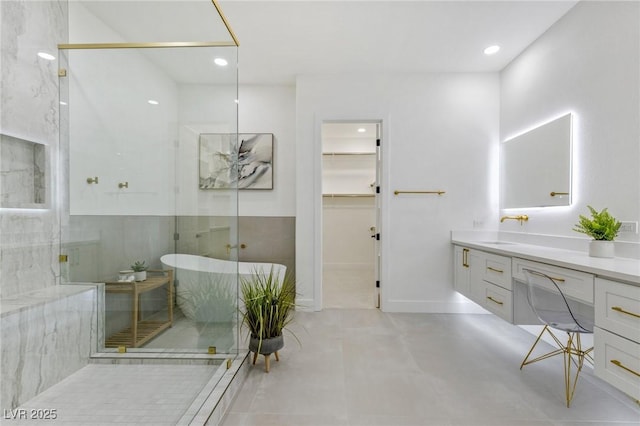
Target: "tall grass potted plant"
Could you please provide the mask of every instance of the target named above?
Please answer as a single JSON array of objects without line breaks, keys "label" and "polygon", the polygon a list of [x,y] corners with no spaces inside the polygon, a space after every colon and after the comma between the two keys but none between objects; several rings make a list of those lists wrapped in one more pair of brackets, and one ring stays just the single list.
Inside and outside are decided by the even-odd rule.
[{"label": "tall grass potted plant", "polygon": [[613,242],[619,231],[621,224],[622,223],[609,214],[606,208],[599,212],[591,206],[587,206],[591,214],[591,218],[579,214],[579,221],[572,230],[586,234],[593,238],[589,246],[589,255],[593,257],[611,258],[615,256],[615,247]]},{"label": "tall grass potted plant", "polygon": [[265,355],[265,370],[269,373],[269,361],[271,353],[275,354],[276,360],[279,361],[278,351],[284,346],[284,339],[283,332],[293,319],[293,315],[295,307],[295,281],[292,275],[287,271],[283,277],[272,269],[268,272],[257,270],[249,277],[241,277],[242,308],[241,306],[242,324],[247,328],[249,335],[249,350],[254,353],[253,364],[255,364],[258,354]]}]

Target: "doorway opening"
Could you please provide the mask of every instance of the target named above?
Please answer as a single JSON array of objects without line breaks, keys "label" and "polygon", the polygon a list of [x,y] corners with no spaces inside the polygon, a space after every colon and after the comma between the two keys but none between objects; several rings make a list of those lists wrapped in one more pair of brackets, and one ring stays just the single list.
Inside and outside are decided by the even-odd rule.
[{"label": "doorway opening", "polygon": [[323,308],[376,309],[379,305],[379,232],[380,212],[379,205],[380,135],[380,122],[340,121],[341,122],[323,122],[321,131],[322,149],[322,290]]}]

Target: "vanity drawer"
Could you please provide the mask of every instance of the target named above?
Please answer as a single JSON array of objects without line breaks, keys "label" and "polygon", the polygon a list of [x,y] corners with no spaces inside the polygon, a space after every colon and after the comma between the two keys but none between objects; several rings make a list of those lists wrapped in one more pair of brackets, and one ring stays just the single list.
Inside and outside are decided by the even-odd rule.
[{"label": "vanity drawer", "polygon": [[640,344],[631,341],[599,328],[595,327],[594,331],[595,357],[595,374],[615,387],[629,395],[636,400],[640,399]]},{"label": "vanity drawer", "polygon": [[513,322],[512,297],[512,292],[501,287],[485,281],[483,281],[479,287],[478,292],[476,295],[476,301],[484,308],[505,320],[511,323]]},{"label": "vanity drawer", "polygon": [[484,253],[482,278],[484,280],[504,288],[508,290],[512,290],[511,262],[511,258],[493,254],[491,253]]},{"label": "vanity drawer", "polygon": [[634,286],[596,277],[595,282],[595,320],[597,326],[636,342],[640,344],[640,287]]},{"label": "vanity drawer", "polygon": [[[560,289],[570,298],[587,303],[592,305],[594,301],[594,275],[587,273],[537,262],[514,258],[513,263],[513,277],[523,282],[526,282],[526,278],[522,269],[531,269],[545,274],[554,279]],[[553,284],[549,283],[550,287]]]}]

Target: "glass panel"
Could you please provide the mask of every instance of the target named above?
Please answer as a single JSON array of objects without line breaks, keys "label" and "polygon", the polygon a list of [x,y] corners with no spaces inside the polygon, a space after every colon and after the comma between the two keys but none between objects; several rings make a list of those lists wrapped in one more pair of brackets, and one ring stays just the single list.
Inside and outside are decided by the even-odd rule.
[{"label": "glass panel", "polygon": [[[237,272],[237,255],[232,248],[237,242],[237,184],[216,192],[199,189],[200,134],[207,133],[237,134],[237,47],[180,47],[175,48],[70,49],[61,51],[61,66],[67,70],[67,77],[61,79],[61,100],[64,104],[61,139],[69,154],[68,177],[69,197],[62,227],[63,252],[69,256],[62,273],[62,282],[105,282],[103,343],[99,343],[99,351],[114,351],[123,345],[130,352],[152,352],[156,351],[238,353]],[[146,278],[138,277],[136,262],[144,263]],[[214,58],[225,58],[229,64],[225,67],[215,65]],[[235,164],[235,150],[231,150],[230,164]],[[215,256],[220,265],[212,265],[213,259],[204,256]],[[199,255],[190,259],[183,255]]]}]

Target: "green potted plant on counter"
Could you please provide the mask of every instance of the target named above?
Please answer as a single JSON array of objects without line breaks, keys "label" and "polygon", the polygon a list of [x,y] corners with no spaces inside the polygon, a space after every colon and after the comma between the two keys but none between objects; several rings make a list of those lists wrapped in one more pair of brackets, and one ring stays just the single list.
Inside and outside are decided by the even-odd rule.
[{"label": "green potted plant on counter", "polygon": [[131,268],[134,272],[134,277],[135,281],[145,281],[147,277],[146,277],[148,266],[146,265],[146,261],[142,260],[144,261],[139,261],[133,262],[135,263],[131,265]]},{"label": "green potted plant on counter", "polygon": [[283,332],[293,319],[293,315],[295,307],[295,280],[288,271],[283,276],[274,271],[273,266],[268,273],[257,269],[250,277],[241,276],[242,308],[241,306],[242,324],[247,327],[249,335],[249,350],[254,353],[253,364],[255,364],[258,354],[265,355],[265,371],[269,373],[269,362],[271,353],[275,354],[276,361],[279,361],[278,351],[284,346],[284,339]]},{"label": "green potted plant on counter", "polygon": [[613,242],[618,234],[621,224],[621,222],[616,219],[608,212],[606,208],[599,212],[591,206],[587,206],[591,214],[591,218],[579,214],[579,221],[572,230],[591,236],[592,240],[589,246],[589,255],[593,257],[611,258],[615,256],[615,247]]}]

